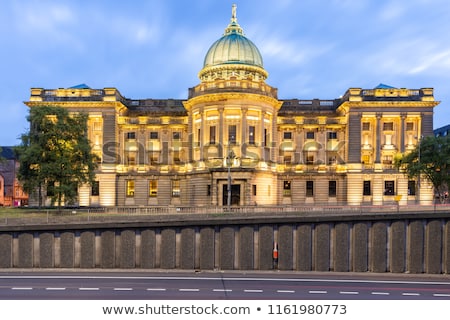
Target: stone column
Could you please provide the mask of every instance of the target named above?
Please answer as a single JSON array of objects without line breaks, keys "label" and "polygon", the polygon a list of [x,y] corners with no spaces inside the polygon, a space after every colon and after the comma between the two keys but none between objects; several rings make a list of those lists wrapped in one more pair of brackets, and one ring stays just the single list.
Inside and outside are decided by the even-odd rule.
[{"label": "stone column", "polygon": [[405,152],[405,125],[406,113],[401,113],[401,118],[400,135],[400,147],[399,149],[401,153]]},{"label": "stone column", "polygon": [[218,155],[219,157],[223,157],[224,147],[224,141],[223,137],[224,131],[224,108],[220,106],[219,111],[219,146]]},{"label": "stone column", "polygon": [[376,118],[376,147],[375,145],[376,150],[376,154],[375,163],[380,163],[381,161],[381,113],[377,113]]}]

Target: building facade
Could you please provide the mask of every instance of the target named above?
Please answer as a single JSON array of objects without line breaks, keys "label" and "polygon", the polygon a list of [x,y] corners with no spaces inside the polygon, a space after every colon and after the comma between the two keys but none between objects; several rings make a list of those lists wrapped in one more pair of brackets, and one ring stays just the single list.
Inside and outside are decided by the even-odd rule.
[{"label": "building facade", "polygon": [[0,147],[0,206],[12,206],[16,207],[28,205],[28,196],[23,190],[17,178],[17,174],[19,166],[19,162],[14,152],[13,147],[3,146],[5,147]]},{"label": "building facade", "polygon": [[413,149],[420,137],[433,134],[433,109],[438,103],[434,98],[432,88],[411,89],[390,87],[382,84],[372,89],[349,88],[342,97],[330,100],[280,99],[275,88],[266,83],[268,75],[258,48],[246,37],[237,21],[235,7],[233,7],[231,21],[220,38],[212,44],[205,57],[203,67],[199,73],[199,84],[189,89],[187,99],[128,99],[115,88],[92,89],[85,85],[62,89],[31,88],[31,98],[25,104],[30,107],[49,105],[63,107],[73,112],[86,112],[89,116],[89,135],[94,151],[101,159],[95,186],[80,186],[79,191],[79,205],[86,206],[190,206],[344,204],[355,205],[366,204],[379,205],[396,201],[401,204],[433,202],[433,189],[422,180],[419,191],[417,182],[409,179],[393,167],[394,155]]}]

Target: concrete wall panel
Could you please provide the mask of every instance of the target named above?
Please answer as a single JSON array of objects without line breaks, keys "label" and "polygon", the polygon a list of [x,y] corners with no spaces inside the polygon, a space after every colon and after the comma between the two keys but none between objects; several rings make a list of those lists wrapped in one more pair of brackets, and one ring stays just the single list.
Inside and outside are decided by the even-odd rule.
[{"label": "concrete wall panel", "polygon": [[195,248],[196,248],[195,241],[195,236],[196,232],[194,228],[183,228],[181,231],[181,240],[180,247],[181,245],[180,258],[180,267],[183,269],[195,269],[195,253],[196,255]]},{"label": "concrete wall panel", "polygon": [[259,250],[259,266],[258,266],[260,270],[270,270],[274,268],[273,254],[274,242],[274,227],[271,225],[264,225],[259,227],[258,235],[259,234],[258,240],[259,246],[258,252]]},{"label": "concrete wall panel", "polygon": [[215,268],[215,232],[214,228],[210,227],[202,227],[200,230],[200,269],[205,270],[211,270]]},{"label": "concrete wall panel", "polygon": [[278,252],[279,256],[278,261],[278,268],[281,270],[293,270],[293,230],[294,226],[289,224],[279,226],[278,231]]},{"label": "concrete wall panel", "polygon": [[327,224],[317,224],[314,229],[314,244],[313,251],[314,271],[330,271],[330,226]]},{"label": "concrete wall panel", "polygon": [[406,271],[406,227],[404,221],[396,221],[392,223],[390,230],[390,254],[389,258],[390,262],[390,271],[396,273],[400,273]]},{"label": "concrete wall panel", "polygon": [[254,230],[253,226],[242,226],[239,231],[239,246],[238,250],[239,254],[239,261],[238,265],[240,270],[250,270],[254,269]]},{"label": "concrete wall panel", "polygon": [[312,226],[309,224],[302,224],[297,227],[297,257],[296,270],[301,271],[312,271]]},{"label": "concrete wall panel", "polygon": [[151,229],[147,229],[142,231],[141,232],[141,268],[150,269],[155,268],[156,254],[156,237],[155,230]]},{"label": "concrete wall panel", "polygon": [[91,231],[85,231],[80,234],[80,267],[83,268],[94,268],[95,266],[95,233]]},{"label": "concrete wall panel", "polygon": [[425,260],[425,264],[426,268],[425,272],[429,274],[438,274],[442,272],[442,257],[443,247],[442,243],[443,235],[442,224],[440,220],[433,220],[428,222],[426,226],[426,242],[425,254],[426,252]]},{"label": "concrete wall panel", "polygon": [[172,228],[168,228],[161,231],[161,255],[160,259],[161,261],[160,266],[164,269],[174,269],[176,264],[176,230]]},{"label": "concrete wall panel", "polygon": [[75,267],[75,236],[74,232],[66,231],[68,232],[62,232],[60,235],[60,267],[63,268],[71,268]]},{"label": "concrete wall panel", "polygon": [[220,263],[220,269],[225,270],[230,270],[234,269],[235,249],[235,232],[233,227],[223,227],[220,231],[220,255],[219,259]]},{"label": "concrete wall panel", "polygon": [[370,271],[380,273],[387,271],[387,222],[377,222],[373,224],[371,229],[370,250]]},{"label": "concrete wall panel", "polygon": [[408,271],[412,273],[422,273],[424,270],[424,222],[421,220],[415,220],[410,222],[409,226],[408,235],[408,242],[407,259]]},{"label": "concrete wall panel", "polygon": [[12,261],[12,256],[13,250],[12,245],[13,239],[12,235],[8,233],[3,233],[5,234],[0,234],[0,268],[10,268],[13,266]]},{"label": "concrete wall panel", "polygon": [[32,233],[20,233],[18,236],[18,267],[21,268],[32,268],[33,266],[33,250],[34,248],[33,244],[34,240],[34,237]]},{"label": "concrete wall panel", "polygon": [[131,268],[135,268],[136,264],[136,230],[123,230],[120,234],[120,268],[128,269]]},{"label": "concrete wall panel", "polygon": [[55,254],[54,249],[55,239],[54,234],[49,232],[44,232],[46,233],[41,233],[39,236],[39,267],[42,268],[52,268],[55,266],[54,261]]},{"label": "concrete wall panel", "polygon": [[334,247],[334,255],[333,260],[334,266],[333,270],[337,272],[348,272],[350,269],[350,227],[348,223],[337,223],[334,228],[334,239],[333,243]]},{"label": "concrete wall panel", "polygon": [[116,254],[115,256],[116,248],[116,236],[115,231],[111,230],[106,230],[101,232],[100,239],[101,237],[101,268],[115,268],[116,266],[115,262]]}]

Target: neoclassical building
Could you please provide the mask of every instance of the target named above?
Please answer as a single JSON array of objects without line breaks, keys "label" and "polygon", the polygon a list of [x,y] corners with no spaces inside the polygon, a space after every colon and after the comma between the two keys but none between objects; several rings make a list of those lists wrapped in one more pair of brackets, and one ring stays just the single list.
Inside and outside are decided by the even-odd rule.
[{"label": "neoclassical building", "polygon": [[246,37],[237,20],[234,5],[231,20],[223,34],[207,51],[197,85],[189,89],[187,99],[132,99],[124,97],[116,88],[92,89],[85,85],[62,89],[31,88],[31,98],[25,104],[30,107],[47,105],[65,107],[71,112],[86,112],[89,116],[89,135],[94,152],[101,158],[95,186],[79,186],[79,206],[205,206],[302,205],[365,204],[378,205],[400,201],[401,206],[408,203],[431,203],[434,192],[428,183],[410,180],[392,166],[395,155],[413,149],[422,136],[433,135],[433,109],[438,103],[434,98],[432,88],[411,89],[390,87],[382,84],[372,89],[350,88],[338,99],[279,99],[276,89],[267,83],[268,73],[264,68],[262,56],[254,43]]}]

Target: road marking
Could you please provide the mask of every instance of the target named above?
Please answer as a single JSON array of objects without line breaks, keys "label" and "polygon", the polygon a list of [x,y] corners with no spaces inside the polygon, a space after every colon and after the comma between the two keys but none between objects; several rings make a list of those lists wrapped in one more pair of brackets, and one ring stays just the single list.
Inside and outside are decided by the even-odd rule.
[{"label": "road marking", "polygon": [[327,291],[320,291],[314,290],[316,291],[309,291],[310,294],[327,294]]},{"label": "road marking", "polygon": [[264,290],[254,289],[244,289],[244,292],[249,293],[262,293],[263,291]]},{"label": "road marking", "polygon": [[99,288],[91,287],[82,287],[77,290],[84,291],[96,291],[100,290]]},{"label": "road marking", "polygon": [[214,292],[232,292],[232,290],[230,289],[213,289]]},{"label": "road marking", "polygon": [[47,287],[49,288],[45,288],[45,290],[54,291],[62,291],[66,290],[66,288],[60,287]]},{"label": "road marking", "polygon": [[386,292],[371,292],[372,295],[390,295],[390,293]]},{"label": "road marking", "polygon": [[433,296],[438,297],[450,297],[450,294],[443,294],[435,293],[437,294],[433,294]]},{"label": "road marking", "polygon": [[341,291],[338,293],[345,295],[358,295],[359,293],[360,292],[352,291]]},{"label": "road marking", "polygon": [[277,290],[277,293],[295,293],[295,291],[293,290]]},{"label": "road marking", "polygon": [[145,290],[150,291],[165,291],[168,289],[162,288],[148,288]]},{"label": "road marking", "polygon": [[10,289],[15,290],[33,290],[33,288],[31,287],[13,287]]},{"label": "road marking", "polygon": [[182,292],[196,292],[200,291],[200,289],[190,288],[180,288],[179,291]]},{"label": "road marking", "polygon": [[401,294],[404,296],[420,296],[420,293],[411,293],[405,292]]},{"label": "road marking", "polygon": [[117,291],[131,291],[134,289],[132,288],[115,288],[112,290]]}]

